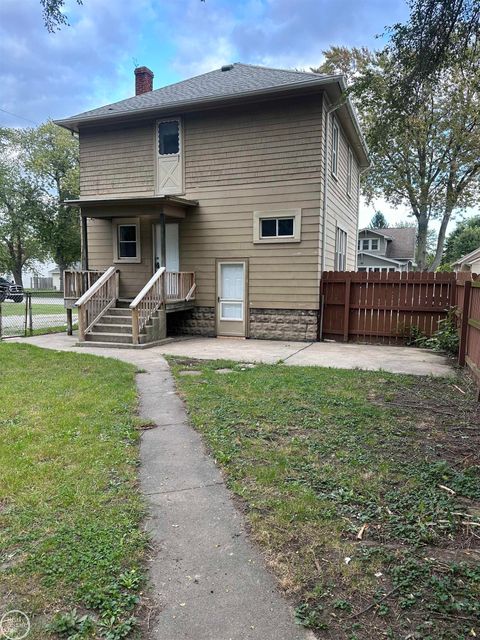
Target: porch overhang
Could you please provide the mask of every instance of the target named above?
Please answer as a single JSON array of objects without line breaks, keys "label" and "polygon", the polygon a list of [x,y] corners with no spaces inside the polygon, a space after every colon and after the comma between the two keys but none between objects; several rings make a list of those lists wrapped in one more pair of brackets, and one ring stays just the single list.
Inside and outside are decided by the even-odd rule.
[{"label": "porch overhang", "polygon": [[[173,215],[174,211],[179,211],[198,206],[198,201],[170,195],[162,196],[136,196],[114,197],[100,197],[82,198],[62,201],[63,205],[77,207],[81,208],[81,215],[85,217],[121,217],[123,213],[127,216],[131,214],[131,207],[138,208],[138,215],[142,215],[142,212],[148,215],[155,211],[160,213],[164,212],[167,215]],[[115,211],[110,210],[115,207]]]}]

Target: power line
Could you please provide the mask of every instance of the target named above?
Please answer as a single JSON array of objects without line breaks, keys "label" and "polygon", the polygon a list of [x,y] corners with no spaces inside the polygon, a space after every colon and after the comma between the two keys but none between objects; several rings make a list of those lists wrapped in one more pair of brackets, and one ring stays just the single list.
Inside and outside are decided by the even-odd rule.
[{"label": "power line", "polygon": [[27,118],[6,110],[2,108],[0,108],[0,112],[1,111],[7,114],[26,121],[31,123],[37,126],[39,124],[38,123],[28,118]]}]

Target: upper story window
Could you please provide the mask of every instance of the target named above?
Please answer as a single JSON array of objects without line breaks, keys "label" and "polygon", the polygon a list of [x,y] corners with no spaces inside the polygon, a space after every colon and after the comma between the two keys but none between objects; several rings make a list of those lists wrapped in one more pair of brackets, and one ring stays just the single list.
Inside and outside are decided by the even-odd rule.
[{"label": "upper story window", "polygon": [[158,139],[159,155],[167,155],[178,154],[180,150],[180,125],[178,120],[172,120],[170,121],[158,123]]},{"label": "upper story window", "polygon": [[285,242],[299,242],[301,231],[301,209],[295,209],[293,210],[269,211],[254,211],[253,228],[254,243]]},{"label": "upper story window", "polygon": [[347,245],[347,232],[337,226],[336,231],[335,254],[335,260],[334,269],[337,271],[346,271]]},{"label": "upper story window", "polygon": [[348,151],[347,170],[347,195],[351,196],[352,192],[353,176],[353,153],[351,149],[349,147]]},{"label": "upper story window", "polygon": [[363,239],[359,239],[358,244],[358,249],[361,251],[377,251],[379,248],[379,242],[378,238],[373,239],[365,238]]},{"label": "upper story window", "polygon": [[331,167],[331,171],[333,176],[337,177],[338,171],[338,165],[339,143],[339,128],[337,123],[333,117],[332,122],[332,148]]},{"label": "upper story window", "polygon": [[184,193],[183,172],[183,159],[182,122],[180,118],[174,118],[166,120],[161,120],[157,122],[157,142],[156,193],[163,195],[180,195]]}]

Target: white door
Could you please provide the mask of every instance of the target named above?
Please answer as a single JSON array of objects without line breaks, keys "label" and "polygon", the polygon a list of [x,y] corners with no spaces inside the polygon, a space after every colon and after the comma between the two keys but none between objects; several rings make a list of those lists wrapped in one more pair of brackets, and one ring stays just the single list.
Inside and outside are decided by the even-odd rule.
[{"label": "white door", "polygon": [[217,334],[228,336],[240,336],[244,337],[246,334],[246,307],[245,302],[246,280],[246,264],[244,261],[218,262],[217,273],[217,290],[218,294],[217,303]]},{"label": "white door", "polygon": [[181,194],[183,191],[183,173],[181,121],[177,119],[162,121],[157,123],[157,193],[165,195]]},{"label": "white door", "polygon": [[[165,259],[167,272],[179,272],[180,268],[179,257],[179,223],[167,223],[165,226],[165,248],[166,254]],[[161,263],[161,224],[155,224],[155,253],[154,260],[155,270],[159,270]],[[178,293],[178,280],[173,277],[167,277],[166,282],[166,292],[169,298],[176,298]]]}]

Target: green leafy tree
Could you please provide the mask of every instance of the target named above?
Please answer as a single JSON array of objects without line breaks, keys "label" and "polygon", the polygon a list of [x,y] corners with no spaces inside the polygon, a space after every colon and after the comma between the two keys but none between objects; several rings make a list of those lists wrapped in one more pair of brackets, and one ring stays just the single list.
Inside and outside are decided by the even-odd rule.
[{"label": "green leafy tree", "polygon": [[369,226],[372,229],[380,229],[387,228],[388,224],[386,219],[383,213],[379,211],[376,211],[371,220]]},{"label": "green leafy tree", "polygon": [[22,272],[24,268],[34,269],[35,261],[45,259],[46,253],[36,228],[35,223],[39,216],[43,214],[41,192],[37,185],[24,177],[18,165],[11,157],[6,160],[3,156],[0,162],[0,271],[13,274],[16,284],[23,285]]},{"label": "green leafy tree", "polygon": [[[363,181],[363,190],[369,202],[380,196],[394,206],[407,205],[417,223],[417,263],[420,270],[435,270],[441,262],[448,223],[457,212],[475,203],[480,195],[480,57],[476,48],[469,53],[467,74],[467,57],[463,57],[461,65],[454,63],[437,77],[436,82],[422,86],[416,109],[412,112],[402,99],[391,91],[391,86],[403,79],[408,71],[391,46],[382,51],[366,56],[359,71],[354,77],[351,93],[360,112],[367,141],[372,155],[373,165]],[[432,220],[440,220],[440,226],[435,253],[430,265],[427,259],[428,233]]]},{"label": "green leafy tree", "polygon": [[419,97],[418,90],[427,83],[435,82],[439,75],[453,64],[460,65],[466,56],[468,60],[470,49],[477,43],[480,26],[480,3],[476,0],[409,0],[410,16],[404,24],[395,24],[388,31],[390,38],[389,49],[393,51],[403,70],[402,74],[391,87],[392,93],[403,96],[403,100],[413,109],[418,102]]},{"label": "green leafy tree", "polygon": [[444,266],[450,265],[463,256],[480,247],[480,216],[476,216],[459,222],[456,227],[448,237],[445,244],[445,250],[442,262]]},{"label": "green leafy tree", "polygon": [[63,272],[79,260],[81,251],[80,234],[80,222],[77,208],[63,205],[63,201],[79,197],[79,159],[78,140],[65,130],[50,121],[36,128],[23,130],[18,137],[25,169],[40,186],[44,205],[43,214],[37,219],[37,230],[45,248],[60,268],[60,281],[63,282]]}]

